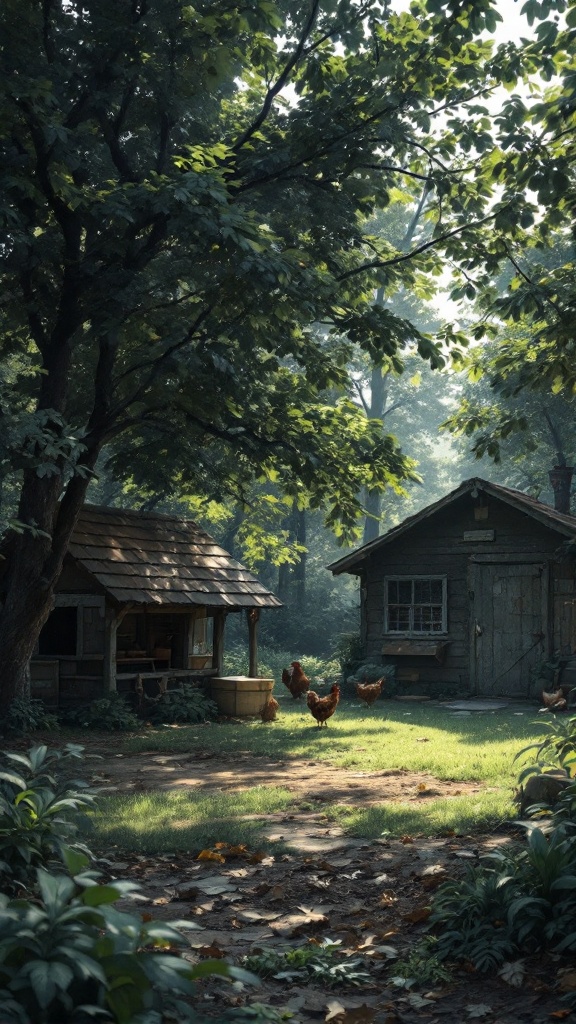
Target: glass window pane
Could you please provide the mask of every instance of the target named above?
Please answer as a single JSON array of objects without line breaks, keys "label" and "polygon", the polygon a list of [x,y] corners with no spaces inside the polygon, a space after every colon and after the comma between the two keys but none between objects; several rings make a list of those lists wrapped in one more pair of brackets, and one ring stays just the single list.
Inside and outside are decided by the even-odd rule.
[{"label": "glass window pane", "polygon": [[430,592],[431,594],[431,581],[427,580],[414,580],[414,601],[418,604],[428,603],[431,599]]},{"label": "glass window pane", "polygon": [[398,599],[400,603],[407,604],[411,604],[413,599],[412,596],[412,580],[399,581],[398,589],[399,593]]},{"label": "glass window pane", "polygon": [[388,583],[388,603],[398,603],[398,581],[394,580],[390,580]]},{"label": "glass window pane", "polygon": [[443,600],[443,580],[431,580],[431,587],[430,600],[435,604],[441,604]]},{"label": "glass window pane", "polygon": [[409,610],[407,607],[397,606],[389,606],[389,620],[388,627],[390,631],[405,631],[409,629]]}]

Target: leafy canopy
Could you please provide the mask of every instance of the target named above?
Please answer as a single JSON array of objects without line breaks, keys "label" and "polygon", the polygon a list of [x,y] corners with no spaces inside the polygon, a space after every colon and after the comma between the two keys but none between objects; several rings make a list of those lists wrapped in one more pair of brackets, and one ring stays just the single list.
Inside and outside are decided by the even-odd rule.
[{"label": "leafy canopy", "polygon": [[[444,361],[438,343],[373,298],[377,286],[385,296],[401,286],[423,292],[440,273],[442,252],[457,263],[469,258],[474,225],[497,216],[485,206],[502,175],[485,173],[492,141],[483,95],[503,81],[512,85],[539,57],[522,58],[512,43],[493,54],[488,34],[499,19],[493,0],[414,0],[409,10],[392,14],[386,1],[329,0],[186,3],[182,0],[6,0],[0,13],[1,220],[4,232],[0,345],[11,362],[11,378],[0,382],[2,413],[11,432],[0,456],[5,479],[24,479],[19,516],[24,522],[42,518],[29,490],[39,478],[56,478],[43,491],[53,510],[56,495],[82,472],[89,473],[103,447],[112,453],[118,472],[144,482],[166,476],[166,488],[241,496],[250,482],[274,479],[288,497],[326,510],[328,524],[347,537],[358,515],[360,484],[378,490],[409,476],[412,468],[389,436],[346,398],[349,345],[359,345],[377,363],[399,364],[408,344],[435,367]],[[369,217],[415,184],[429,193],[426,230],[409,254],[369,231]],[[514,198],[508,195],[497,210],[503,225],[514,218]]]}]

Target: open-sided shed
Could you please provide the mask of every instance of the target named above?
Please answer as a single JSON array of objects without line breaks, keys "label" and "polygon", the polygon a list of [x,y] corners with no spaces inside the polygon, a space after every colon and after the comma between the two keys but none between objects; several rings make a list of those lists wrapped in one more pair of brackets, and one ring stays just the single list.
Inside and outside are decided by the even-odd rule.
[{"label": "open-sided shed", "polygon": [[571,542],[576,541],[576,519],[518,491],[476,477],[376,539],[328,566],[335,574],[346,572],[359,576],[361,585],[361,625],[365,654],[371,660],[394,664],[399,678],[408,688],[424,693],[435,685],[456,684],[461,694],[528,696],[536,667],[555,651],[567,657],[576,651],[576,590],[575,563]]},{"label": "open-sided shed", "polygon": [[245,611],[249,642],[249,676],[257,676],[257,627],[261,608],[281,607],[281,602],[245,567],[224,550],[215,540],[195,523],[172,516],[86,505],[78,518],[57,589],[54,608],[40,635],[37,652],[31,662],[32,693],[52,703],[71,703],[92,698],[108,690],[131,690],[139,677],[147,687],[160,678],[191,679],[221,675],[226,614]]}]

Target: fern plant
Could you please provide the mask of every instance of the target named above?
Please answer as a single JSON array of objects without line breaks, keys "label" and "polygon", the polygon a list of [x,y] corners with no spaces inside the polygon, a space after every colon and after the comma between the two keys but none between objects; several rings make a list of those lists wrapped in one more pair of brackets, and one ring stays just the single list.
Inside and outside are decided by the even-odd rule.
[{"label": "fern plant", "polygon": [[216,717],[218,713],[217,705],[205,695],[199,687],[188,684],[181,684],[177,689],[169,690],[152,698],[146,697],[146,713],[151,722],[169,724],[185,723],[194,724]]},{"label": "fern plant", "polygon": [[67,711],[64,717],[66,724],[78,727],[106,731],[136,731],[141,725],[140,720],[130,708],[123,696],[117,692],[111,692],[104,697],[96,699],[87,704]]}]

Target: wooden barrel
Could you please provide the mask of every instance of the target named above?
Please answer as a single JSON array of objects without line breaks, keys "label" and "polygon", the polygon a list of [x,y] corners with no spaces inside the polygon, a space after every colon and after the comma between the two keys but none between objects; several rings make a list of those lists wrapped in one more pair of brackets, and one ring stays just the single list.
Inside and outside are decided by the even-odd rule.
[{"label": "wooden barrel", "polygon": [[210,679],[210,696],[216,703],[220,712],[225,715],[241,717],[258,715],[263,708],[272,693],[274,682],[273,678],[254,678],[243,676],[235,676],[233,677],[219,677]]}]

